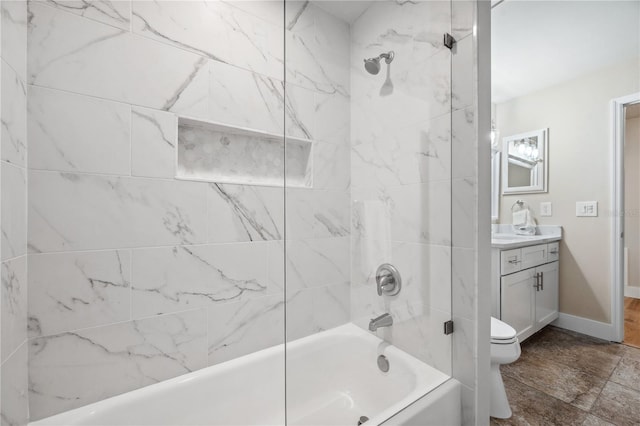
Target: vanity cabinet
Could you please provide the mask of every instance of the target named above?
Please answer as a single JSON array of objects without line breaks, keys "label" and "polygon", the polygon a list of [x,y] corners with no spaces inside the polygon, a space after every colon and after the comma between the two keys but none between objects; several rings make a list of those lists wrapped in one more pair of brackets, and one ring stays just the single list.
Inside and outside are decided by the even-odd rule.
[{"label": "vanity cabinet", "polygon": [[548,244],[539,244],[508,250],[494,249],[494,315],[513,327],[521,342],[553,321],[558,318],[559,267],[559,242],[553,242]]}]

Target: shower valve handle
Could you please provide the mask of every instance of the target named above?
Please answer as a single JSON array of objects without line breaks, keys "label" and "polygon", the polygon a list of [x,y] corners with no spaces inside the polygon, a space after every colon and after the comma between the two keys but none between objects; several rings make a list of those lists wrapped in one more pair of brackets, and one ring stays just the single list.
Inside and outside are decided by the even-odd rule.
[{"label": "shower valve handle", "polygon": [[393,296],[397,295],[400,291],[401,287],[401,278],[397,269],[392,264],[383,264],[378,267],[376,274],[377,294],[380,296],[384,295]]},{"label": "shower valve handle", "polygon": [[387,292],[392,291],[395,287],[395,280],[391,274],[385,274],[383,277],[382,275],[378,281],[377,279],[377,294],[382,297],[383,292]]}]

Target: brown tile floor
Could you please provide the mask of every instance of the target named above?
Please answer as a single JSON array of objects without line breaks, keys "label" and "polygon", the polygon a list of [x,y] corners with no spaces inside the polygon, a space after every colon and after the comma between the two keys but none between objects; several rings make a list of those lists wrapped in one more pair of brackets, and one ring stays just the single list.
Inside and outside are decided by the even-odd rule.
[{"label": "brown tile floor", "polygon": [[624,344],[640,348],[640,299],[625,297],[624,302]]},{"label": "brown tile floor", "polygon": [[513,413],[512,418],[506,420],[490,419],[492,425],[640,425],[640,349],[608,342],[549,326],[522,344],[522,355],[517,362],[502,367],[502,373]]}]

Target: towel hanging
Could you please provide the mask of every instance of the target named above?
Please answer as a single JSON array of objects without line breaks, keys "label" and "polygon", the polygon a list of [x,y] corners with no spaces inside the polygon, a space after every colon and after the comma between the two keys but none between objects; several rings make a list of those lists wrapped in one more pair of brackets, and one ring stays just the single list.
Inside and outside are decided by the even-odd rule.
[{"label": "towel hanging", "polygon": [[535,235],[536,231],[536,225],[532,213],[529,208],[529,206],[524,200],[517,200],[512,206],[512,225],[515,233],[522,235]]}]

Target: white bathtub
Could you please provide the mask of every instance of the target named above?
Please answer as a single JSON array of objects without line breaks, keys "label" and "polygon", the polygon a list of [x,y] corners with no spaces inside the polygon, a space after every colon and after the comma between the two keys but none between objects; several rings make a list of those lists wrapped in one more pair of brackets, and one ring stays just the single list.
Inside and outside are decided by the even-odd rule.
[{"label": "white bathtub", "polygon": [[[286,420],[288,425],[313,425],[320,426],[341,425],[356,426],[361,415],[369,417],[366,426],[386,423],[390,425],[460,425],[460,385],[444,374],[351,324],[343,326],[295,341],[287,345]],[[252,425],[285,425],[285,367],[284,344],[246,356],[31,423],[35,426],[50,425],[205,425],[209,426]],[[390,362],[390,372],[384,373],[378,369],[376,360],[379,354],[384,354]]]}]

